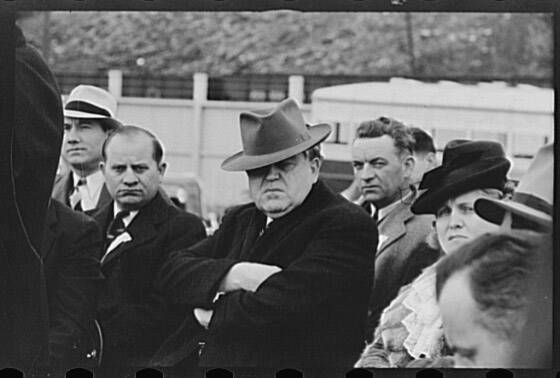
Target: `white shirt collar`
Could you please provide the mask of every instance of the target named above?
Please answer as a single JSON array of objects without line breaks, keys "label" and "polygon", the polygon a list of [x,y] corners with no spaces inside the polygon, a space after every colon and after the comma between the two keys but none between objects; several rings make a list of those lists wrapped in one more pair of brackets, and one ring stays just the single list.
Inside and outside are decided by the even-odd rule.
[{"label": "white shirt collar", "polygon": [[[96,208],[99,201],[101,190],[104,184],[104,177],[100,169],[85,177],[86,181],[85,187],[79,187],[81,198],[81,208],[85,211],[90,210]],[[76,185],[80,179],[82,177],[72,171],[73,184]]]},{"label": "white shirt collar", "polygon": [[[136,216],[138,214],[139,210],[132,210],[134,211],[130,211],[129,215],[123,218],[123,222],[126,228],[128,226]],[[116,201],[113,201],[113,218],[122,210],[118,205]]]}]

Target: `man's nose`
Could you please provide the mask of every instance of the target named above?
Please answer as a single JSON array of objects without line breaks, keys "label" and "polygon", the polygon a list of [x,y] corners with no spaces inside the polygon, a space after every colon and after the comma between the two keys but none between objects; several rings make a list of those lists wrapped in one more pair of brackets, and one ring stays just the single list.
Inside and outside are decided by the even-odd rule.
[{"label": "man's nose", "polygon": [[129,167],[130,168],[127,168],[123,176],[123,183],[126,185],[134,185],[138,182],[138,178],[133,169]]},{"label": "man's nose", "polygon": [[281,170],[274,164],[273,164],[268,167],[265,175],[265,179],[268,180],[275,180],[279,178]]},{"label": "man's nose", "polygon": [[365,181],[369,181],[370,180],[375,176],[376,172],[370,164],[364,164],[364,165],[360,173],[360,178]]},{"label": "man's nose", "polygon": [[73,144],[78,143],[80,140],[79,134],[74,126],[71,127],[65,130],[64,135],[66,142]]}]

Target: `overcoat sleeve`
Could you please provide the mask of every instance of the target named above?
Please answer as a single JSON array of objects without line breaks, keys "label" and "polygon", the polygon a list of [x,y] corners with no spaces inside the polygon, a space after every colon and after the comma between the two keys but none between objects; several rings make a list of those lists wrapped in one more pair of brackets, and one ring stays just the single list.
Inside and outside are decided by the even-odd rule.
[{"label": "overcoat sleeve", "polygon": [[169,301],[175,304],[187,304],[194,307],[210,308],[222,279],[238,260],[225,257],[228,251],[232,249],[233,236],[239,229],[236,219],[237,211],[233,210],[224,217],[221,227],[213,235],[189,248],[176,251],[171,254],[162,268],[158,276],[158,284],[167,295]]},{"label": "overcoat sleeve", "polygon": [[[50,363],[71,362],[82,362],[87,349],[94,347],[87,341],[94,330],[93,318],[95,318],[97,286],[103,277],[100,272],[99,259],[102,249],[102,237],[101,232],[95,221],[90,219],[81,223],[78,232],[63,234],[70,239],[67,244],[68,250],[61,251],[61,255],[57,262],[57,285],[49,304],[51,317],[50,322],[49,341]],[[84,355],[76,355],[77,352]]]},{"label": "overcoat sleeve", "polygon": [[377,241],[376,226],[360,217],[354,217],[355,213],[350,212],[340,216],[332,217],[323,223],[300,257],[279,273],[274,274],[262,283],[255,293],[241,290],[230,293],[222,297],[216,304],[209,327],[210,331],[226,328],[247,329],[269,328],[296,321],[303,316],[312,313],[324,302],[334,300],[347,291],[349,287],[362,287],[362,285],[370,285],[373,277],[375,248]]}]

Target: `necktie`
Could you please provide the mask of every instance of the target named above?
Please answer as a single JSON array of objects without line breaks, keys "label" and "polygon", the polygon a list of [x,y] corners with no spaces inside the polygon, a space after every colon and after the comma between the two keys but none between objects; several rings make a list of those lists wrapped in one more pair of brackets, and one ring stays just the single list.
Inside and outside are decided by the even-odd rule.
[{"label": "necktie", "polygon": [[379,219],[379,212],[377,208],[374,212],[374,213],[372,217],[375,222],[378,223]]},{"label": "necktie", "polygon": [[87,182],[85,177],[80,177],[80,178],[74,187],[72,192],[69,197],[70,204],[71,208],[78,211],[82,211],[81,201],[82,199],[82,195],[80,191],[80,187],[85,186]]},{"label": "necktie", "polygon": [[108,228],[106,236],[106,246],[110,245],[113,240],[119,235],[125,232],[126,228],[124,224],[123,219],[131,213],[127,210],[118,212]]}]

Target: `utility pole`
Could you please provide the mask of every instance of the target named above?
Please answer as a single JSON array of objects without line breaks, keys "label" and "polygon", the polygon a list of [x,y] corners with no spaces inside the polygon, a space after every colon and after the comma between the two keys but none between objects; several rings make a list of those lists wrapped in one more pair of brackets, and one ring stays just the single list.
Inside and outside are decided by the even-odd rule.
[{"label": "utility pole", "polygon": [[415,53],[414,44],[413,33],[412,20],[412,16],[410,12],[406,12],[405,15],[406,30],[407,44],[407,51],[409,56],[409,60],[411,75],[415,77],[418,73],[417,70]]}]

